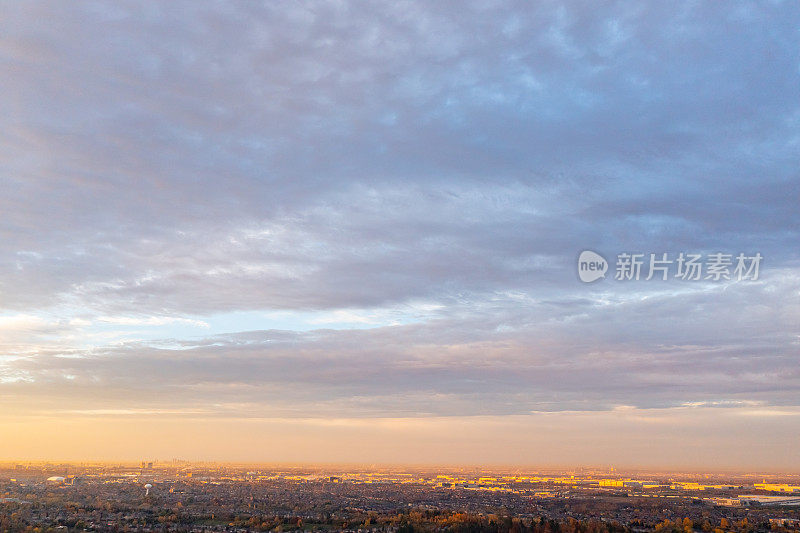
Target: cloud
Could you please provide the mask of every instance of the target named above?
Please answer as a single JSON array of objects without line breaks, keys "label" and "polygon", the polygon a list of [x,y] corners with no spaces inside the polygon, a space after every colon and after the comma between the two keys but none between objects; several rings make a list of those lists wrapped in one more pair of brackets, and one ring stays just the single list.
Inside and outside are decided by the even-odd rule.
[{"label": "cloud", "polygon": [[[99,3],[86,1],[63,6],[30,2],[4,5],[0,23],[0,214],[0,341],[5,354],[0,399],[21,412],[184,412],[200,405],[208,417],[336,415],[341,418],[444,416],[517,416],[521,413],[669,409],[694,405],[723,410],[755,404],[765,413],[798,406],[800,183],[800,110],[795,42],[799,7],[790,3],[675,6],[571,3],[518,4],[454,3],[238,5]],[[761,281],[737,284],[577,282],[574,262],[584,248],[604,253],[759,252],[765,257]],[[217,317],[256,312],[290,317],[303,328],[216,331]]]},{"label": "cloud", "polygon": [[[452,291],[510,287],[530,290],[531,256],[542,255],[556,262],[584,247],[762,250],[776,266],[797,258],[784,244],[797,239],[797,101],[792,97],[798,76],[791,45],[794,31],[788,6],[747,6],[731,11],[705,7],[687,11],[614,5],[602,13],[573,6],[497,7],[411,4],[400,7],[300,5],[280,10],[254,6],[225,8],[121,5],[113,8],[87,3],[72,7],[8,6],[3,35],[4,67],[15,75],[4,77],[3,171],[12,185],[3,199],[3,295],[7,307],[30,309],[97,291],[105,301],[91,304],[154,307],[163,302],[178,311],[248,308],[341,307],[430,295],[445,284]],[[206,305],[198,301],[199,283],[212,286]],[[710,26],[707,21],[721,18],[728,26]],[[323,284],[331,293],[317,298]],[[236,240],[254,230],[255,238]]]},{"label": "cloud", "polygon": [[797,335],[791,330],[800,310],[796,302],[800,282],[793,271],[787,271],[775,294],[764,294],[763,285],[736,283],[707,290],[618,297],[601,305],[590,299],[571,303],[535,301],[521,307],[517,298],[495,298],[445,307],[424,321],[357,329],[271,330],[219,334],[206,337],[132,342],[67,351],[67,359],[57,346],[42,346],[38,351],[5,363],[8,370],[25,378],[13,391],[18,398],[38,398],[13,408],[33,413],[64,409],[88,409],[96,394],[103,394],[104,408],[121,410],[145,407],[178,410],[202,407],[210,417],[334,416],[365,417],[515,415],[532,412],[606,411],[628,406],[638,409],[704,407],[725,409],[756,406],[763,411],[796,406],[800,384],[796,358]]},{"label": "cloud", "polygon": [[124,317],[102,316],[97,318],[97,320],[104,323],[127,326],[130,325],[154,325],[156,326],[172,324],[176,323],[208,328],[209,324],[203,321],[177,317]]}]

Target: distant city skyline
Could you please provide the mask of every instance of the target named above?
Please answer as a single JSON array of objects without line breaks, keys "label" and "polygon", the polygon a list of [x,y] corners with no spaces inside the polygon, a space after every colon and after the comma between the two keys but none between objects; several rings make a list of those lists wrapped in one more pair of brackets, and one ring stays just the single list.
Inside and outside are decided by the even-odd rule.
[{"label": "distant city skyline", "polygon": [[[129,460],[150,457],[257,462],[513,465],[605,465],[684,469],[798,471],[800,454],[800,74],[796,48],[800,8],[797,3],[463,2],[225,4],[0,2],[0,459]],[[704,271],[694,279],[681,270],[688,255],[699,255]],[[643,264],[641,279],[621,267],[632,255]]]},{"label": "distant city skyline", "polygon": [[501,533],[546,533],[554,531],[590,531],[612,533],[643,531],[732,531],[736,533],[759,533],[800,527],[800,474],[765,475],[769,481],[753,474],[705,474],[653,472],[627,475],[607,471],[564,471],[547,473],[531,470],[368,468],[248,465],[176,462],[130,464],[58,464],[46,463],[0,464],[0,482],[5,494],[0,500],[0,521],[15,531],[29,528],[90,529],[138,529],[224,531],[238,530],[279,531],[375,531],[394,533],[401,531],[497,531]]}]

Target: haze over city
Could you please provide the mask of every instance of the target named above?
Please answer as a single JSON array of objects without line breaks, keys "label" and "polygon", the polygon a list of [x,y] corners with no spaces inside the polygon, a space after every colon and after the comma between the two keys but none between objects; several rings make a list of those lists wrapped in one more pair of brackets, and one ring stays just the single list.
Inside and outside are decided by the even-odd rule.
[{"label": "haze over city", "polygon": [[[135,461],[151,458],[233,462],[531,466],[797,473],[800,469],[800,70],[797,51],[800,4],[787,2],[675,3],[591,2],[323,2],[257,2],[0,2],[0,459],[12,461]],[[583,282],[577,258],[585,250],[608,262],[604,278]],[[696,279],[680,278],[678,257],[702,256],[706,270]],[[642,254],[642,277],[620,270],[626,254]],[[713,277],[713,253],[730,257],[729,275]],[[737,278],[738,255],[760,268]],[[670,262],[664,278],[647,271],[658,258]],[[8,480],[28,470],[10,465]],[[47,466],[30,481],[45,484]]]}]

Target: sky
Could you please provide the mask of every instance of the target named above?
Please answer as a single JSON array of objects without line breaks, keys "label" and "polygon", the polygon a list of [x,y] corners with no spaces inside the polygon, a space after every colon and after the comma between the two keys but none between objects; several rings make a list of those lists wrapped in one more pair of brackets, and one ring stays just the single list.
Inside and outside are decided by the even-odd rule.
[{"label": "sky", "polygon": [[[800,5],[792,2],[279,2],[0,2],[0,459],[147,459],[517,465],[598,465],[796,471],[800,468],[800,230]],[[758,279],[614,279],[615,264],[620,253],[714,254],[762,255]],[[583,284],[576,261],[583,250],[594,250],[610,262],[605,278]]]}]

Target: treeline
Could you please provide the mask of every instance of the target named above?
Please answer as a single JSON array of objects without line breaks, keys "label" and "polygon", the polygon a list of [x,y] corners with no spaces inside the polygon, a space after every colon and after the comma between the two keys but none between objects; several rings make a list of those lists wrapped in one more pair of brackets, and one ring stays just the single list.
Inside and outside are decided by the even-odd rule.
[{"label": "treeline", "polygon": [[237,528],[260,532],[285,532],[317,530],[335,531],[407,533],[617,533],[630,532],[629,528],[615,522],[605,522],[597,520],[580,521],[575,519],[555,520],[544,517],[524,518],[500,514],[486,514],[439,511],[412,511],[399,513],[386,514],[368,513],[362,516],[336,518],[332,517],[324,520],[306,521],[299,517],[255,516],[235,517],[228,525]]},{"label": "treeline", "polygon": [[20,509],[13,512],[0,510],[0,533],[56,533],[94,531],[129,533],[144,531],[186,533],[193,531],[240,533],[298,533],[305,532],[328,533],[340,532],[363,533],[638,533],[648,531],[659,533],[730,533],[787,532],[793,530],[768,524],[753,524],[744,519],[737,521],[722,519],[716,524],[705,519],[701,522],[694,522],[688,518],[672,521],[666,520],[654,525],[636,521],[625,525],[613,521],[565,519],[554,519],[543,516],[533,517],[520,517],[502,513],[490,514],[433,510],[417,510],[385,513],[357,512],[347,516],[328,515],[311,520],[302,516],[262,514],[196,514],[177,507],[156,512],[140,510],[144,516],[122,518],[119,514],[96,521],[80,512],[53,522],[37,520]]}]

